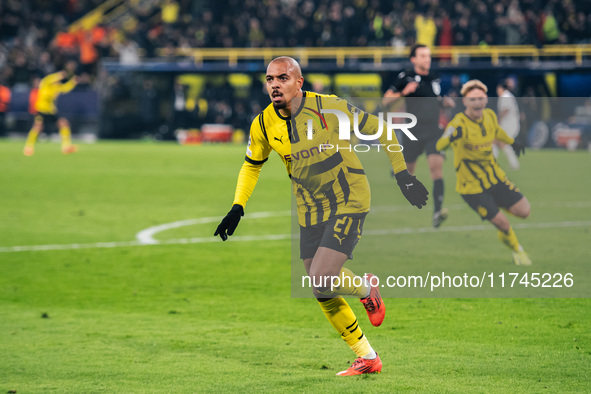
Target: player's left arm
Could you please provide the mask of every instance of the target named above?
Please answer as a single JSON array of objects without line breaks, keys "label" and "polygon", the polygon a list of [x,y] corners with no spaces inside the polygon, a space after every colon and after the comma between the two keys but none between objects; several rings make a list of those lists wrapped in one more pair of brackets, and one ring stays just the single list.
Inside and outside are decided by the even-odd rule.
[{"label": "player's left arm", "polygon": [[249,142],[246,151],[245,161],[242,166],[238,178],[232,208],[217,227],[214,236],[220,235],[222,240],[226,241],[229,236],[233,235],[244,213],[244,209],[248,200],[252,194],[257,183],[263,164],[267,161],[271,147],[262,131],[263,123],[259,120],[262,115],[258,115],[252,122],[250,130]]},{"label": "player's left arm", "polygon": [[71,78],[66,82],[61,85],[60,90],[61,93],[66,93],[74,89],[78,82],[76,76],[75,76]]},{"label": "player's left arm", "polygon": [[[347,115],[352,126],[357,119],[357,126],[360,133],[367,135],[375,135],[378,131],[380,127],[380,122],[382,122],[382,132],[377,140],[385,147],[389,145],[400,145],[394,132],[392,135],[392,139],[388,140],[386,130],[386,126],[381,119],[374,115],[368,113],[350,104],[345,100],[337,98],[336,105],[336,109],[347,114]],[[384,149],[391,163],[395,174],[407,169],[406,163],[402,152],[397,150],[393,151],[385,148]]]}]

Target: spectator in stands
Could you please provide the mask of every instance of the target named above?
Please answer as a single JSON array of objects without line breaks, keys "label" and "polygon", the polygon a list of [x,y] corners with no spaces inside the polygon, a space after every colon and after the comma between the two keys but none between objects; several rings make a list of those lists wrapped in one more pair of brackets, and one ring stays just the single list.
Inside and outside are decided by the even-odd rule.
[{"label": "spectator in stands", "polygon": [[[442,9],[441,13],[441,17],[437,19],[437,24],[439,33],[438,40],[438,45],[442,47],[450,47],[453,43],[453,34],[452,23],[446,11]],[[440,60],[447,61],[451,60],[451,56],[447,55],[440,57]]]},{"label": "spectator in stands", "polygon": [[426,15],[418,14],[415,20],[416,38],[416,42],[425,44],[428,47],[433,47],[435,44],[435,39],[437,35],[437,27],[433,18],[433,14],[430,10]]},{"label": "spectator in stands", "polygon": [[127,35],[126,34],[123,38],[122,42],[115,41],[113,44],[113,48],[119,55],[119,63],[122,65],[136,65],[140,63],[139,47],[136,42]]},{"label": "spectator in stands", "polygon": [[547,7],[545,11],[544,11],[540,20],[544,39],[545,44],[553,44],[557,42],[560,35],[560,31],[555,17],[551,8]]},{"label": "spectator in stands", "polygon": [[35,73],[40,76],[51,74],[55,72],[55,66],[51,58],[51,54],[47,51],[43,51],[39,56],[36,67]]},{"label": "spectator in stands", "polygon": [[174,0],[166,0],[161,7],[161,18],[163,23],[167,25],[173,26],[177,24],[179,15],[180,7],[178,2]]},{"label": "spectator in stands", "polygon": [[151,79],[145,79],[143,82],[141,94],[139,98],[140,106],[140,116],[143,132],[149,135],[156,135],[159,128],[159,101],[158,94]]},{"label": "spectator in stands", "polygon": [[174,133],[187,129],[188,119],[187,102],[189,98],[188,95],[188,87],[182,84],[180,79],[178,76],[175,80],[173,88],[173,102],[169,126],[171,132]]},{"label": "spectator in stands", "polygon": [[7,87],[0,80],[0,136],[4,136],[6,134],[5,115],[8,110],[10,104],[11,98],[11,90]]},{"label": "spectator in stands", "polygon": [[34,70],[32,62],[29,62],[25,52],[19,50],[13,53],[13,59],[10,63],[9,67],[10,73],[10,84],[14,90],[24,90],[28,89]]}]

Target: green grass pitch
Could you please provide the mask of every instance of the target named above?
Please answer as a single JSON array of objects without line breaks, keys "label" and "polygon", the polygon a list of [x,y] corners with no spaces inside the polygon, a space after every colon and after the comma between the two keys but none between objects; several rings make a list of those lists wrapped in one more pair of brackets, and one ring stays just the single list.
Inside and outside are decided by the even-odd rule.
[{"label": "green grass pitch", "polygon": [[[212,242],[180,243],[192,237],[207,241],[218,224],[213,221],[170,229],[153,236],[160,241],[181,240],[155,245],[128,245],[142,229],[176,221],[223,216],[231,206],[237,174],[244,157],[244,147],[219,145],[183,147],[172,144],[109,142],[81,146],[79,154],[62,156],[56,144],[39,144],[34,157],[23,157],[21,143],[0,141],[0,392],[110,392],[133,393],[166,392],[546,392],[590,392],[591,384],[591,301],[587,298],[476,298],[395,298],[396,293],[388,293],[386,322],[379,328],[371,327],[359,302],[351,303],[369,340],[381,356],[385,369],[378,375],[348,378],[335,377],[354,357],[311,298],[291,298],[291,239]],[[357,272],[374,263],[384,274],[401,265],[424,264],[442,267],[498,266],[511,271],[510,253],[500,244],[493,229],[486,231],[451,231],[364,236],[351,267]],[[509,174],[533,204],[528,224],[591,221],[591,156],[588,152],[528,151],[522,162],[522,170]],[[574,226],[521,228],[516,232],[539,270],[556,270],[562,265],[588,272],[591,224]],[[367,218],[365,231],[393,228],[429,228],[432,207],[419,211],[408,206],[388,175],[385,154],[375,163],[367,163],[375,210]],[[290,183],[277,156],[267,162],[246,212],[283,212],[290,209]],[[454,191],[452,161],[446,160],[446,205],[452,209],[445,227],[482,225]],[[242,220],[235,236],[290,234],[289,216]],[[372,250],[388,245],[392,258],[380,263],[371,261]],[[52,250],[13,251],[13,246],[59,245]],[[422,158],[418,165],[418,178],[428,180],[426,162]]]}]

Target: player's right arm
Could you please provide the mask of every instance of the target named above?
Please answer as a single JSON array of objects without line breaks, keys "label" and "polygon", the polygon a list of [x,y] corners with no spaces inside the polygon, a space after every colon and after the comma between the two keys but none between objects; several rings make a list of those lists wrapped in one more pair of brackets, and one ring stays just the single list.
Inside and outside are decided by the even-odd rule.
[{"label": "player's right arm", "polygon": [[249,140],[246,152],[245,161],[242,166],[239,174],[232,208],[224,218],[215,231],[214,236],[220,235],[223,241],[227,240],[228,235],[232,236],[241,218],[244,214],[244,208],[254,189],[258,180],[262,166],[267,160],[272,149],[263,130],[264,126],[260,120],[261,116],[259,114],[251,124]]},{"label": "player's right arm", "polygon": [[446,149],[455,141],[463,137],[463,131],[462,127],[457,124],[454,117],[448,124],[444,132],[441,137],[436,144],[436,150],[441,151]]}]

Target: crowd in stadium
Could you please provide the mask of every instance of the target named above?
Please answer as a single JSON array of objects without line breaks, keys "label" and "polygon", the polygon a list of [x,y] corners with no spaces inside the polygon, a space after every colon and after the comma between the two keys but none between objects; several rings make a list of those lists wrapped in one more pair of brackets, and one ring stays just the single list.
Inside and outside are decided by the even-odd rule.
[{"label": "crowd in stadium", "polygon": [[591,35],[591,2],[522,0],[475,0],[441,3],[437,0],[392,1],[366,0],[333,1],[329,0],[271,0],[267,1],[243,0],[196,2],[189,0],[154,2],[150,7],[131,1],[130,12],[138,22],[131,27],[98,26],[88,31],[68,32],[67,26],[102,2],[98,0],[64,0],[54,1],[32,0],[8,0],[0,3],[0,79],[10,86],[30,84],[32,76],[51,72],[68,58],[76,58],[86,72],[95,73],[98,60],[106,56],[114,56],[127,63],[137,62],[141,56],[172,55],[178,47],[239,47],[350,46],[382,45],[405,46],[420,42],[430,45],[501,45],[569,43],[589,43]]},{"label": "crowd in stadium", "polygon": [[[41,77],[59,70],[70,59],[79,63],[79,83],[76,89],[93,88],[102,58],[118,58],[121,64],[138,64],[142,58],[159,57],[175,58],[177,48],[219,47],[366,46],[409,46],[416,42],[432,45],[499,45],[573,43],[587,43],[591,41],[591,2],[523,0],[469,0],[444,3],[437,0],[382,1],[376,0],[265,0],[236,0],[220,1],[164,0],[160,1],[134,0],[126,2],[128,23],[123,26],[111,23],[99,24],[87,30],[69,28],[71,24],[104,2],[100,0],[8,0],[0,2],[0,84],[13,92],[34,90]],[[192,125],[208,122],[225,122],[242,128],[267,102],[267,97],[258,81],[253,82],[248,100],[236,99],[231,87],[226,86],[226,94],[219,98],[220,86],[206,88],[202,95],[208,98],[206,115],[186,117]],[[129,81],[114,79],[101,85],[108,88],[105,94],[116,96],[130,90],[126,85]],[[194,114],[205,112],[197,104]]]}]

